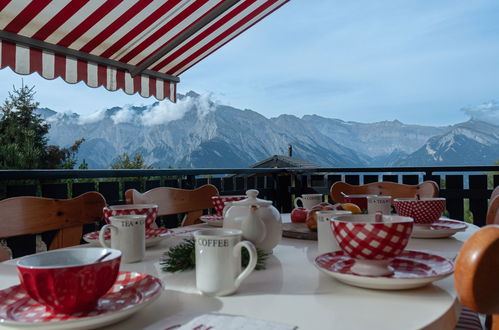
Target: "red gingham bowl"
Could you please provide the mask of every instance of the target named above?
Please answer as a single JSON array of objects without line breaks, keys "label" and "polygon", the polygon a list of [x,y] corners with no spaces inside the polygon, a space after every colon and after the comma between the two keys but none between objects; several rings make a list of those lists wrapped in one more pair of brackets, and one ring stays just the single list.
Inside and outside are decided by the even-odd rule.
[{"label": "red gingham bowl", "polygon": [[210,197],[212,198],[213,205],[216,211],[217,215],[222,216],[223,214],[223,210],[225,206],[225,202],[232,202],[242,200],[248,197],[245,195],[227,195],[225,196],[214,196]]},{"label": "red gingham bowl", "polygon": [[[30,297],[42,304],[47,306],[58,312],[69,314],[81,312],[87,312],[95,308],[98,299],[106,293],[115,282],[120,266],[121,254],[119,250],[103,248],[79,248],[75,249],[64,249],[35,254],[20,259],[17,263],[18,274],[23,287]],[[108,252],[112,253],[104,261],[96,262],[98,258]]]},{"label": "red gingham bowl", "polygon": [[375,222],[375,215],[369,214],[364,215],[345,215],[333,217],[331,223],[333,233],[340,247],[346,254],[355,259],[372,260],[381,260],[392,259],[401,254],[408,242],[413,226],[413,221],[411,218],[398,216],[383,216],[383,222]]},{"label": "red gingham bowl", "polygon": [[446,202],[445,198],[423,198],[419,199],[413,198],[400,198],[398,199],[394,199],[394,206],[396,211],[398,215],[412,217],[416,224],[431,224],[439,219],[444,211],[446,206]]},{"label": "red gingham bowl", "polygon": [[357,205],[363,211],[367,210],[367,197],[370,196],[378,196],[376,195],[345,195],[344,197],[344,201],[347,203],[352,203]]},{"label": "red gingham bowl", "polygon": [[123,205],[118,205],[108,206],[104,207],[103,212],[106,223],[110,223],[109,217],[113,216],[130,215],[146,215],[146,229],[150,228],[155,222],[158,210],[158,206],[153,204],[125,204]]}]

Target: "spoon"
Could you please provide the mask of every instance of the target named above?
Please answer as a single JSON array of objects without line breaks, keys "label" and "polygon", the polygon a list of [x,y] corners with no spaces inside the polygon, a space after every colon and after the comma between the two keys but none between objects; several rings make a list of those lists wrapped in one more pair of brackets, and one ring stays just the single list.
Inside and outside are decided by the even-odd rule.
[{"label": "spoon", "polygon": [[112,252],[110,251],[106,253],[98,258],[95,262],[95,263],[100,262],[110,255],[111,255]]}]

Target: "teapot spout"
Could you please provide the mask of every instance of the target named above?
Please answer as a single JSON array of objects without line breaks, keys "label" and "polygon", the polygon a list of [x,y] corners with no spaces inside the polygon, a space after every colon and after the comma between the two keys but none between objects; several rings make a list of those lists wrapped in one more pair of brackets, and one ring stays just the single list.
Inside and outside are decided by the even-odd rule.
[{"label": "teapot spout", "polygon": [[242,221],[241,225],[241,229],[243,233],[244,238],[252,242],[257,245],[265,240],[266,234],[266,227],[262,220],[258,217],[256,213],[259,207],[259,206],[255,205],[251,205],[249,215]]}]

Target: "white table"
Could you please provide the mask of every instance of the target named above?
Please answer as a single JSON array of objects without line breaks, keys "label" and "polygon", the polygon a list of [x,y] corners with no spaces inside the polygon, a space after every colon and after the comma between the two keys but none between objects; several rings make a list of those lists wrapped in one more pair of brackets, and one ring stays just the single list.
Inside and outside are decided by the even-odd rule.
[{"label": "white table", "polygon": [[[183,323],[197,316],[211,312],[234,314],[296,325],[301,329],[453,329],[458,317],[460,306],[456,298],[452,276],[419,289],[396,291],[381,291],[358,288],[343,284],[320,272],[313,266],[312,261],[317,255],[316,241],[310,241],[284,238],[266,262],[267,270],[255,271],[244,281],[236,294],[226,297],[206,297],[195,293],[194,281],[195,275],[194,271],[169,274],[160,271],[158,263],[160,256],[168,247],[177,244],[178,240],[170,238],[163,241],[158,245],[147,250],[145,260],[139,263],[122,265],[121,270],[147,273],[162,278],[165,290],[158,300],[124,321],[108,327],[106,329],[164,329],[175,324]],[[463,242],[479,228],[470,224],[467,230],[447,239],[411,239],[407,248],[437,253],[448,258],[454,258]],[[0,290],[19,283],[14,262],[0,263]]]}]

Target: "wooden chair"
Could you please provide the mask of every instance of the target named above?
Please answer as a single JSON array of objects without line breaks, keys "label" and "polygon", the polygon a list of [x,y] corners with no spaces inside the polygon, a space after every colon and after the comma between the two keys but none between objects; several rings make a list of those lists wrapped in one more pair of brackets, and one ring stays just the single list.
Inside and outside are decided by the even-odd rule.
[{"label": "wooden chair", "polygon": [[433,181],[425,181],[417,185],[409,185],[390,182],[377,182],[361,185],[353,185],[339,181],[331,185],[330,196],[334,202],[344,203],[344,197],[341,193],[350,194],[357,194],[364,195],[368,194],[383,195],[388,195],[394,198],[412,198],[418,196],[428,198],[433,197],[437,197],[439,193],[438,185]]},{"label": "wooden chair", "polygon": [[475,312],[485,314],[492,315],[492,324],[491,329],[495,330],[499,330],[499,238],[499,225],[489,225],[484,227],[470,237],[461,248],[455,263],[454,283],[459,300],[465,306]]},{"label": "wooden chair", "polygon": [[71,246],[75,245],[79,245],[82,237],[82,225],[100,221],[103,215],[103,208],[106,204],[105,198],[99,192],[88,192],[72,199],[62,200],[38,197],[17,197],[5,199],[0,201],[0,238],[6,238],[24,235],[41,233],[54,230],[58,230],[49,247],[49,250]]},{"label": "wooden chair", "polygon": [[495,188],[491,194],[491,198],[490,198],[491,200],[495,198],[493,197],[499,196],[499,186],[495,187]]},{"label": "wooden chair", "polygon": [[499,195],[497,195],[491,199],[488,208],[486,219],[486,225],[495,224],[499,225]]},{"label": "wooden chair", "polygon": [[134,189],[126,190],[125,195],[127,204],[154,204],[158,205],[158,216],[180,214],[186,213],[180,226],[187,226],[200,222],[199,217],[203,214],[203,210],[214,208],[211,197],[219,195],[218,189],[211,184],[207,184],[192,190],[167,187],[162,187],[154,188],[144,193],[140,193]]}]

